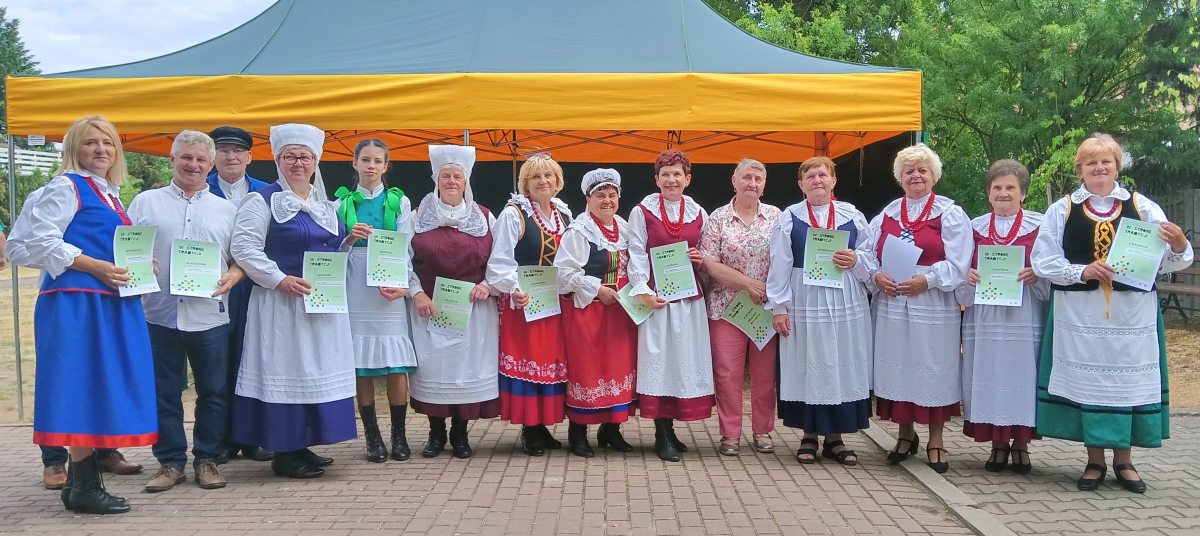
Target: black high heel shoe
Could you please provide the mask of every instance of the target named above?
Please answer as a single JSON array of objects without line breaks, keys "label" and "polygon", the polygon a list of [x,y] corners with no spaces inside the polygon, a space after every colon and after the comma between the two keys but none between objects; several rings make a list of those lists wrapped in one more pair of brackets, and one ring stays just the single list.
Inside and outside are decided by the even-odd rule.
[{"label": "black high heel shoe", "polygon": [[[1016,449],[1011,449],[1012,454],[1013,453],[1010,467],[1014,473],[1020,474],[1024,475],[1030,473],[1032,468],[1031,462],[1029,456],[1028,450]],[[1025,457],[1025,463],[1018,463],[1020,456],[1016,453],[1023,453]]]},{"label": "black high heel shoe", "polygon": [[985,470],[989,472],[1000,472],[1008,466],[1009,462],[1009,457],[1012,450],[1008,445],[1001,447],[993,447],[991,454],[984,465]]},{"label": "black high heel shoe", "polygon": [[1141,494],[1146,492],[1146,485],[1144,480],[1140,479],[1140,474],[1138,480],[1130,480],[1126,479],[1121,475],[1121,471],[1128,470],[1136,472],[1136,469],[1133,464],[1114,464],[1114,475],[1116,479],[1122,486],[1126,490],[1131,492]]},{"label": "black high heel shoe", "polygon": [[1091,479],[1080,477],[1077,481],[1077,488],[1081,491],[1094,491],[1098,489],[1099,485],[1104,479],[1106,475],[1107,469],[1106,465],[1092,463],[1088,463],[1085,468],[1085,473],[1089,470],[1096,470],[1100,472],[1099,476]]},{"label": "black high heel shoe", "polygon": [[[904,438],[897,439],[896,447],[888,454],[887,459],[888,464],[897,464],[902,462],[907,459],[910,455],[916,455],[919,451],[919,436],[914,430],[912,439]],[[902,442],[910,442],[910,448],[905,452],[900,449]]]},{"label": "black high heel shoe", "polygon": [[940,451],[943,458],[948,457],[948,452],[944,448],[932,447],[927,447],[926,450],[929,460],[927,464],[931,469],[940,474],[946,473],[949,467],[948,462],[944,458],[943,461],[937,462],[932,461],[932,452],[936,451]]}]

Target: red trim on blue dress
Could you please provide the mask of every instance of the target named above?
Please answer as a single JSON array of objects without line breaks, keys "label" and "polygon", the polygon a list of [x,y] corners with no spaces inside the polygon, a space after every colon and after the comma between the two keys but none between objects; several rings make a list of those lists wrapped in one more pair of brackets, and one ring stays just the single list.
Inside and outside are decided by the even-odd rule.
[{"label": "red trim on blue dress", "polygon": [[144,434],[130,435],[105,435],[66,433],[40,432],[35,431],[33,437],[33,443],[42,446],[49,446],[107,448],[127,448],[151,445],[156,443],[159,435],[157,431]]},{"label": "red trim on blue dress", "polygon": [[97,289],[79,288],[56,288],[52,289],[39,291],[39,295],[43,295],[56,292],[80,292],[101,294],[102,295],[119,296],[119,294],[115,292]]}]

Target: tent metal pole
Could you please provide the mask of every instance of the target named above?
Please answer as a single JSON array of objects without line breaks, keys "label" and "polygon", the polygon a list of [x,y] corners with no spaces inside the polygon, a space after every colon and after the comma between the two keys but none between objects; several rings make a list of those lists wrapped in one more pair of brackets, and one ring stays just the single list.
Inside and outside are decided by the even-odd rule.
[{"label": "tent metal pole", "polygon": [[463,145],[465,146],[469,146],[470,144],[470,133],[469,129],[464,129],[463,138]]},{"label": "tent metal pole", "polygon": [[[24,422],[23,390],[23,383],[19,321],[19,288],[18,267],[10,264],[11,274],[11,285],[13,308],[13,323],[17,404],[18,420]],[[8,154],[7,166],[10,224],[15,222],[17,210],[15,179],[15,150],[13,137],[8,134],[7,139]]]}]

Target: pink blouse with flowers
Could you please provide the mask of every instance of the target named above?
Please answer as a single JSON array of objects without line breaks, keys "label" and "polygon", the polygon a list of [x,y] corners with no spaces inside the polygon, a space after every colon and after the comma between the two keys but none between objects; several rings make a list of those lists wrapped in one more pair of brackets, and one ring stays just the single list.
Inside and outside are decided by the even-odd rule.
[{"label": "pink blouse with flowers", "polygon": [[[699,251],[706,257],[719,262],[753,279],[765,282],[770,264],[769,245],[772,227],[781,214],[780,208],[760,202],[755,220],[749,225],[739,217],[731,203],[719,208],[712,213],[702,231],[698,246]],[[714,280],[711,284],[706,299],[710,319],[719,319],[740,290],[724,286]]]}]

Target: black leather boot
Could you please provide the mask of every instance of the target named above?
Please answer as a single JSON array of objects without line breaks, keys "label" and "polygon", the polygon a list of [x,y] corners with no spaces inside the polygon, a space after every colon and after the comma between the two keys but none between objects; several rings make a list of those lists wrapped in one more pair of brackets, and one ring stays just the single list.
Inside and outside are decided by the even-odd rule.
[{"label": "black leather boot", "polygon": [[520,435],[522,448],[525,453],[530,456],[543,456],[545,453],[545,447],[542,436],[535,426],[523,426]]},{"label": "black leather boot", "polygon": [[67,470],[67,476],[63,486],[61,489],[60,496],[65,508],[69,511],[71,509],[69,501],[70,493],[73,486],[73,477],[72,464],[68,457]]},{"label": "black leather boot", "polygon": [[430,427],[429,438],[422,453],[424,457],[430,458],[438,456],[444,449],[447,442],[446,418],[428,417]]},{"label": "black leather boot", "polygon": [[604,448],[611,448],[619,452],[632,452],[634,449],[623,437],[620,431],[620,425],[616,423],[608,423],[599,425],[599,429],[597,435],[597,442],[599,447]]},{"label": "black leather boot", "polygon": [[688,451],[688,447],[681,441],[677,437],[673,428],[674,420],[672,417],[671,419],[667,419],[668,423],[668,436],[671,443],[678,452],[682,453]]},{"label": "black leather boot", "polygon": [[375,463],[381,463],[387,460],[388,453],[380,432],[377,420],[375,405],[369,406],[359,406],[359,411],[360,417],[363,423],[367,454],[368,461]]},{"label": "black leather boot", "polygon": [[546,425],[542,424],[535,427],[541,436],[544,447],[550,450],[561,449],[563,445],[560,441],[556,440],[551,433]]},{"label": "black leather boot", "polygon": [[666,418],[654,418],[656,431],[655,434],[655,445],[656,451],[661,460],[676,462],[680,461],[680,454],[674,445],[670,440],[671,432],[671,420]]},{"label": "black leather boot", "polygon": [[319,477],[323,475],[324,470],[309,461],[302,451],[292,451],[288,452],[276,452],[271,463],[272,470],[276,476],[297,479],[306,479]]},{"label": "black leather boot", "polygon": [[391,405],[391,455],[392,459],[400,461],[408,460],[411,456],[411,452],[406,437],[405,418],[407,414],[407,404],[403,405]]},{"label": "black leather boot", "polygon": [[83,460],[73,463],[70,472],[73,473],[68,501],[68,508],[76,513],[91,514],[118,514],[130,511],[130,506],[122,499],[110,495],[104,487],[101,475],[101,469],[94,453]]},{"label": "black leather boot", "polygon": [[451,429],[450,428],[449,439],[450,443],[453,448],[453,455],[458,458],[469,458],[473,455],[473,451],[468,442],[467,425],[469,421],[462,419],[452,418]]},{"label": "black leather boot", "polygon": [[568,429],[568,445],[572,454],[582,457],[589,458],[594,456],[594,452],[587,440],[587,425],[579,424],[570,421]]}]

